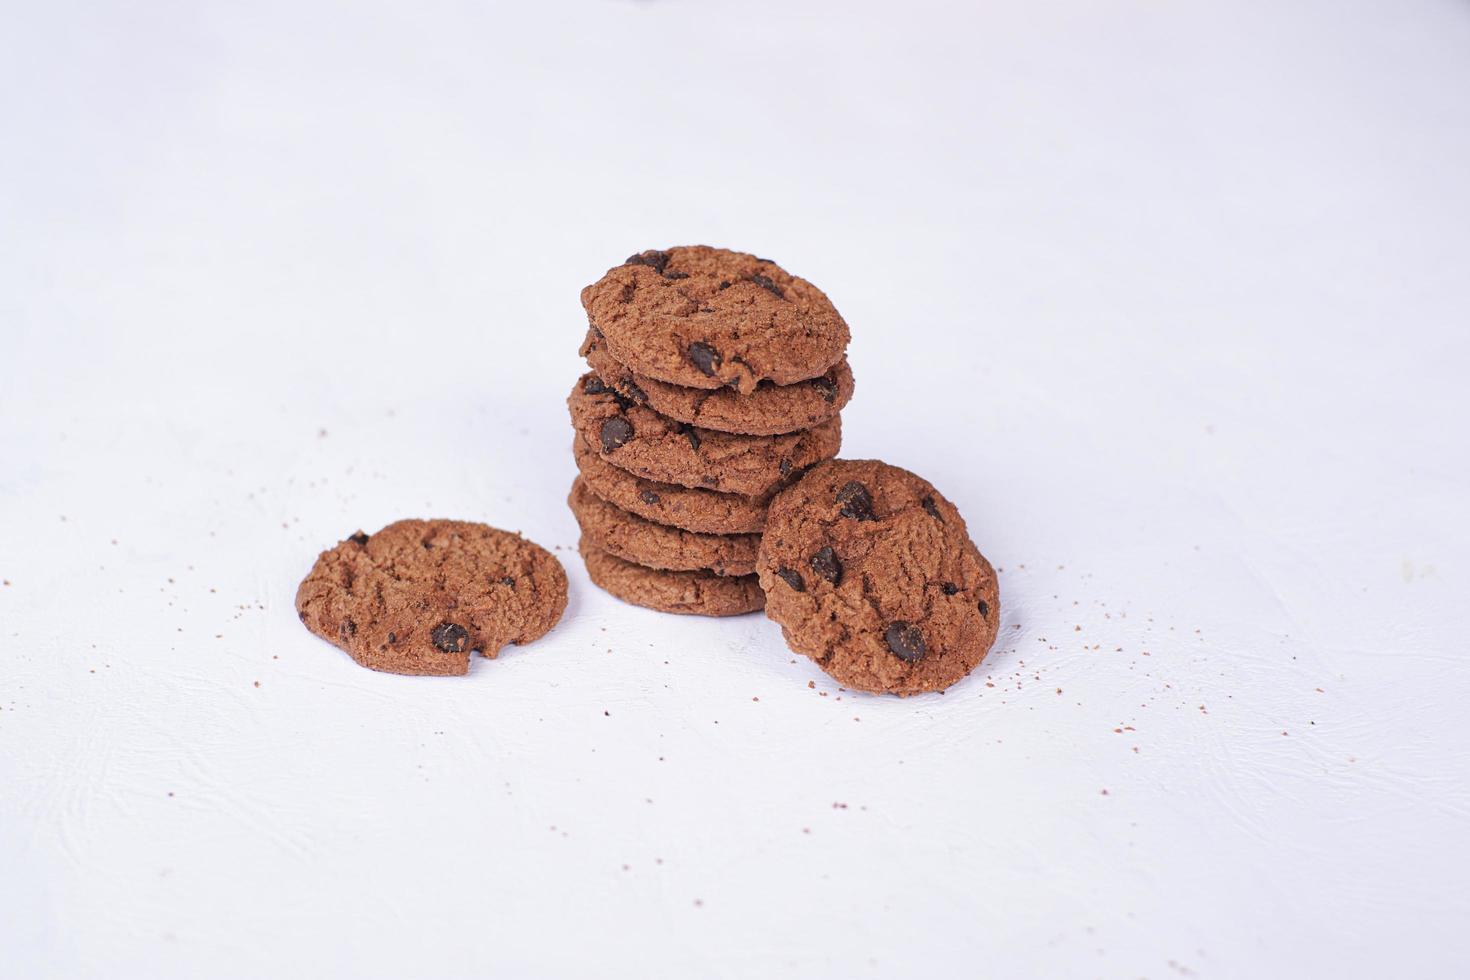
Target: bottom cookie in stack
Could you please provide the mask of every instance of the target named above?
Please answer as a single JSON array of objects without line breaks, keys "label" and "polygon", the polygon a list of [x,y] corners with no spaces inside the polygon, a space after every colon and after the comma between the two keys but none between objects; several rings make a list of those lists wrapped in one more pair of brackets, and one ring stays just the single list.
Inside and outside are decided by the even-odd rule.
[{"label": "bottom cookie in stack", "polygon": [[764,597],[755,575],[723,576],[708,570],[680,571],[651,568],[622,559],[592,544],[584,533],[578,545],[590,578],[594,584],[624,601],[662,612],[719,617],[739,615],[760,610],[764,605]]}]

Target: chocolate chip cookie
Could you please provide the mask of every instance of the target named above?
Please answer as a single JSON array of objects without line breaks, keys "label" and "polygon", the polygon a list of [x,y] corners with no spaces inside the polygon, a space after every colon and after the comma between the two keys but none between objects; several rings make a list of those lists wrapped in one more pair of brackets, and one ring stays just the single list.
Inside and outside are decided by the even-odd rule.
[{"label": "chocolate chip cookie", "polygon": [[586,444],[611,463],[647,479],[756,497],[763,496],[813,463],[835,456],[841,444],[840,416],[807,431],[771,436],[748,436],[703,429],[667,418],[607,387],[595,373],[588,372],[578,382],[568,399],[573,425]]},{"label": "chocolate chip cookie", "polygon": [[716,534],[738,534],[758,532],[763,528],[769,498],[754,498],[648,480],[606,462],[577,435],[573,440],[573,454],[583,481],[598,496],[619,508],[654,522],[701,533]]},{"label": "chocolate chip cookie", "polygon": [[848,327],[826,296],[811,283],[789,274],[774,263],[748,254],[701,245],[638,253],[582,291],[581,297],[591,325],[603,334],[613,358],[639,374],[684,387],[714,389],[729,386],[749,395],[763,379],[784,386],[820,376],[841,359],[849,340]]},{"label": "chocolate chip cookie", "polygon": [[710,616],[734,616],[761,609],[763,597],[755,576],[722,576],[706,571],[672,571],[651,569],[619,558],[594,546],[584,536],[579,545],[589,576],[594,583],[611,594],[629,603],[664,612]]},{"label": "chocolate chip cookie", "polygon": [[567,501],[586,539],[593,545],[618,557],[650,568],[687,571],[708,570],[720,575],[732,576],[753,575],[760,538],[758,534],[722,535],[696,533],[655,523],[616,507],[595,495],[579,477],[573,485]]},{"label": "chocolate chip cookie", "polygon": [[601,381],[635,403],[645,405],[666,416],[695,426],[725,432],[754,435],[774,435],[810,428],[836,416],[851,398],[855,386],[845,357],[820,377],[788,385],[776,385],[768,381],[760,382],[748,396],[731,389],[709,390],[669,384],[634,372],[615,359],[595,329],[589,329],[580,352]]},{"label": "chocolate chip cookie", "polygon": [[791,648],[808,656],[844,686],[862,691],[907,694],[942,690],[967,675],[984,658],[996,636],[1000,610],[995,573],[969,537],[961,515],[931,484],[906,470],[877,461],[832,460],[817,465],[772,500],[757,562],[760,582],[767,595],[766,614],[781,625]]},{"label": "chocolate chip cookie", "polygon": [[310,631],[347,652],[358,664],[375,670],[414,675],[463,675],[474,652],[493,659],[507,643],[526,644],[542,636],[557,623],[567,603],[567,578],[559,561],[543,548],[516,534],[475,523],[447,520],[406,520],[393,523],[372,536],[359,532],[321,554],[297,591],[296,606],[300,618]]}]

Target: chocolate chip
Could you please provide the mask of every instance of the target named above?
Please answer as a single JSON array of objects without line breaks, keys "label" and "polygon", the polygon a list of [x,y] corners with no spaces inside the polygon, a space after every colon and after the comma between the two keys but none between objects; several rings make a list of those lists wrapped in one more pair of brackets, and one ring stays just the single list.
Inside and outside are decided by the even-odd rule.
[{"label": "chocolate chip", "polygon": [[631,256],[625,261],[624,265],[641,265],[651,267],[658,273],[662,275],[670,259],[669,253],[663,251],[649,250]]},{"label": "chocolate chip", "polygon": [[849,481],[840,488],[836,496],[836,501],[842,505],[840,512],[842,516],[861,521],[874,519],[872,499],[866,486],[858,481]]},{"label": "chocolate chip", "polygon": [[701,440],[696,428],[686,423],[681,423],[678,431],[682,434],[686,436],[693,450],[698,451],[701,444]]},{"label": "chocolate chip", "polygon": [[[634,403],[634,399],[627,396],[617,389],[608,385],[595,375],[585,379],[582,386],[585,394],[592,395],[607,395],[612,397],[621,410],[626,410]],[[623,384],[634,391],[646,400],[646,395],[631,382],[623,382]]]},{"label": "chocolate chip", "polygon": [[789,475],[793,465],[789,459],[783,458],[780,462],[778,468],[779,473],[782,477]]},{"label": "chocolate chip", "polygon": [[915,662],[925,655],[925,645],[919,629],[904,621],[895,621],[886,629],[885,638],[890,649],[899,658],[908,662]]},{"label": "chocolate chip", "polygon": [[516,580],[510,576],[505,576],[501,578],[501,584],[514,588],[516,584]]},{"label": "chocolate chip", "polygon": [[945,596],[953,596],[959,591],[958,587],[952,582],[946,582],[942,584],[942,590]]},{"label": "chocolate chip", "polygon": [[921,505],[928,514],[943,523],[943,519],[938,510],[933,496],[925,496],[921,501]]},{"label": "chocolate chip", "polygon": [[723,280],[718,284],[718,289],[722,291],[730,287],[731,286],[731,282],[727,280]]},{"label": "chocolate chip", "polygon": [[350,536],[349,540],[361,546],[365,546],[369,540],[369,536],[365,533],[359,530],[359,531]]},{"label": "chocolate chip", "polygon": [[810,564],[814,572],[834,586],[840,584],[843,572],[843,565],[833,549],[829,546],[821,549],[813,555]]},{"label": "chocolate chip", "polygon": [[784,293],[780,287],[771,279],[761,274],[755,274],[750,277],[750,281],[772,293],[779,298],[784,298]]},{"label": "chocolate chip", "polygon": [[303,611],[298,611],[298,618],[304,625],[307,621],[307,614]]},{"label": "chocolate chip", "polygon": [[624,417],[620,415],[607,419],[602,425],[600,431],[600,441],[604,452],[611,452],[625,445],[634,435],[633,425]]},{"label": "chocolate chip", "polygon": [[390,631],[387,638],[389,644],[395,644],[397,641],[396,633]]},{"label": "chocolate chip", "polygon": [[981,613],[983,617],[988,619],[989,615],[989,608],[987,603],[983,599],[978,601],[978,609]]},{"label": "chocolate chip", "polygon": [[835,381],[831,377],[825,376],[813,379],[809,382],[811,386],[817,390],[825,401],[829,403],[834,402],[838,392],[838,387]]},{"label": "chocolate chip", "polygon": [[343,622],[339,628],[339,633],[343,638],[355,636],[357,629],[357,625],[354,620],[348,619]]},{"label": "chocolate chip", "polygon": [[646,404],[648,400],[646,393],[634,381],[625,379],[621,383],[622,389],[631,400],[639,404]]},{"label": "chocolate chip", "polygon": [[690,277],[688,273],[673,271],[665,271],[662,276],[667,280],[682,280]]},{"label": "chocolate chip", "polygon": [[639,497],[645,504],[652,505],[659,503],[660,499],[659,495],[652,491],[646,489],[639,492]]},{"label": "chocolate chip", "polygon": [[805,592],[806,588],[804,580],[799,573],[784,566],[779,566],[776,572],[777,576],[784,580],[791,588],[797,592]]},{"label": "chocolate chip", "polygon": [[462,627],[456,624],[445,622],[434,628],[431,633],[431,641],[435,648],[446,653],[457,653],[464,652],[467,648],[469,640],[469,632]]},{"label": "chocolate chip", "polygon": [[722,362],[722,357],[716,349],[707,343],[699,341],[689,343],[687,351],[690,361],[706,376],[715,376]]}]

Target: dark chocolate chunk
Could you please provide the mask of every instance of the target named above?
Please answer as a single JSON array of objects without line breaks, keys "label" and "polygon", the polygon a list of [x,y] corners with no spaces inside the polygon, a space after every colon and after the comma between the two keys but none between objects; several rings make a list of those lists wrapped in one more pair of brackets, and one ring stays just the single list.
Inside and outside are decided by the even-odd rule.
[{"label": "dark chocolate chunk", "polygon": [[959,591],[958,587],[952,582],[944,582],[942,585],[942,591],[947,596],[953,596]]},{"label": "dark chocolate chunk", "polygon": [[792,589],[798,592],[805,592],[806,588],[804,580],[799,573],[785,566],[779,566],[776,572],[777,576],[784,580]]},{"label": "dark chocolate chunk", "polygon": [[435,648],[446,653],[457,653],[464,652],[467,648],[469,640],[469,632],[455,623],[442,623],[431,631],[431,641]]},{"label": "dark chocolate chunk", "polygon": [[782,477],[789,475],[793,465],[789,459],[783,458],[780,462],[778,468],[779,473]]},{"label": "dark chocolate chunk", "polygon": [[936,503],[932,496],[925,496],[921,501],[921,505],[928,514],[943,523],[943,519],[938,511]]},{"label": "dark chocolate chunk", "polygon": [[784,299],[784,291],[772,279],[760,274],[755,274],[750,277],[750,281],[774,294],[778,297]]},{"label": "dark chocolate chunk", "polygon": [[810,380],[810,385],[818,391],[826,402],[833,403],[838,393],[838,387],[835,381],[829,376],[824,376]]},{"label": "dark chocolate chunk", "polygon": [[[633,404],[634,400],[615,388],[606,384],[598,377],[594,375],[585,379],[583,383],[583,392],[590,395],[606,395],[611,396],[621,409],[625,410]],[[646,399],[646,395],[630,381],[624,383]]]},{"label": "dark chocolate chunk", "polygon": [[829,582],[834,586],[840,584],[843,572],[843,565],[832,547],[828,546],[821,549],[814,554],[810,562],[811,568],[821,577]]},{"label": "dark chocolate chunk", "polygon": [[634,382],[630,379],[624,379],[621,383],[622,389],[631,400],[639,404],[647,404],[648,398],[647,394]]},{"label": "dark chocolate chunk", "polygon": [[688,273],[673,271],[667,271],[662,274],[666,280],[679,280],[686,279],[690,277]]},{"label": "dark chocolate chunk", "polygon": [[988,619],[989,613],[989,608],[987,603],[983,599],[978,601],[978,608],[982,615],[984,617]]},{"label": "dark chocolate chunk", "polygon": [[516,580],[510,576],[501,577],[501,584],[514,588],[516,584]]},{"label": "dark chocolate chunk", "polygon": [[712,346],[699,340],[689,343],[687,352],[690,360],[704,375],[714,377],[722,363],[721,354]]},{"label": "dark chocolate chunk", "polygon": [[645,489],[639,492],[640,499],[646,504],[651,505],[659,504],[660,498],[657,493],[650,490]]},{"label": "dark chocolate chunk", "polygon": [[625,262],[624,265],[639,265],[648,266],[661,275],[663,274],[671,256],[666,251],[650,250],[630,256]]},{"label": "dark chocolate chunk", "polygon": [[681,424],[678,431],[682,434],[686,436],[693,450],[698,451],[701,444],[701,440],[695,427],[686,424]]},{"label": "dark chocolate chunk", "polygon": [[626,444],[634,436],[634,428],[627,418],[620,415],[607,419],[602,425],[600,431],[600,441],[604,452],[611,452]]},{"label": "dark chocolate chunk", "polygon": [[359,530],[359,531],[350,536],[349,540],[361,546],[365,546],[369,540],[369,535]]},{"label": "dark chocolate chunk", "polygon": [[842,505],[840,511],[842,516],[861,521],[875,519],[872,500],[867,487],[859,481],[849,481],[839,489],[835,500]]},{"label": "dark chocolate chunk", "polygon": [[886,629],[885,638],[890,649],[899,658],[908,662],[915,662],[925,655],[925,645],[919,629],[904,621],[895,621]]}]

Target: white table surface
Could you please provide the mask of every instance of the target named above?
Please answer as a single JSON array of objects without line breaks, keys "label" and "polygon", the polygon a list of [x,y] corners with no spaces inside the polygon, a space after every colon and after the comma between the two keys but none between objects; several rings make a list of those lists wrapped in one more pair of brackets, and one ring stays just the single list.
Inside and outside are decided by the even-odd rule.
[{"label": "white table surface", "polygon": [[[10,4],[0,45],[0,972],[13,977],[1464,976],[1468,960],[1470,419],[1470,6],[1448,0],[1167,3],[1094,3]],[[955,501],[1002,577],[1004,636],[976,674],[944,695],[900,700],[842,693],[758,615],[716,622],[647,613],[596,591],[576,559],[565,395],[580,370],[578,289],[632,250],[692,241],[768,254],[825,288],[851,323],[858,392],[845,417],[845,456],[882,458],[924,473]],[[406,515],[481,519],[558,548],[571,578],[571,605],[553,634],[452,679],[370,674],[299,627],[291,597],[319,548]]]}]

